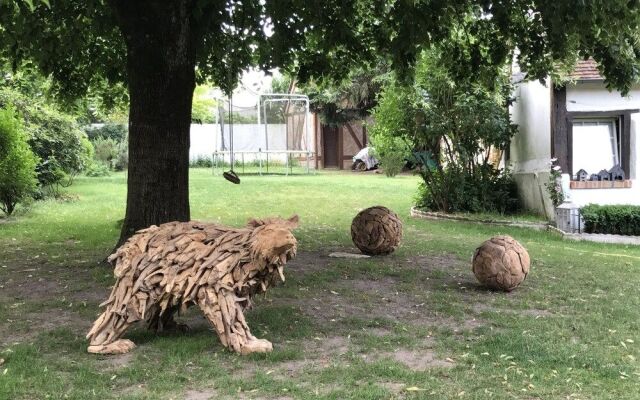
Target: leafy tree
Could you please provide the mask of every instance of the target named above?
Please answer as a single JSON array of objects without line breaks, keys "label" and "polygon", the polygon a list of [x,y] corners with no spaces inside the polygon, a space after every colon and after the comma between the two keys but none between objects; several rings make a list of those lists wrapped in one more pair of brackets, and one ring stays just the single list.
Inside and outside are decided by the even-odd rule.
[{"label": "leafy tree", "polygon": [[[421,170],[425,190],[420,202],[431,209],[448,212],[459,211],[482,212],[486,211],[503,213],[517,211],[519,205],[515,183],[507,173],[499,169],[496,160],[501,160],[501,154],[508,145],[517,128],[510,121],[508,106],[511,90],[509,69],[504,66],[490,82],[452,76],[451,69],[447,69],[443,58],[450,48],[446,47],[426,54],[417,71],[416,88],[426,95],[423,108],[424,128],[416,137],[419,144],[430,151],[432,166],[423,159],[425,166]],[[461,43],[456,42],[454,48],[460,47]]]},{"label": "leafy tree", "polygon": [[374,112],[375,123],[371,129],[372,141],[384,167],[386,157],[392,161],[409,157],[413,151],[421,168],[423,188],[419,203],[433,210],[450,212],[457,211],[490,211],[507,212],[516,211],[518,204],[514,181],[497,167],[496,162],[516,131],[516,127],[510,123],[508,105],[511,88],[508,68],[498,69],[491,81],[484,81],[471,76],[460,76],[460,69],[451,67],[445,58],[455,49],[468,45],[467,38],[460,40],[455,37],[448,41],[443,41],[440,46],[424,53],[417,65],[414,85],[394,83],[387,85]]},{"label": "leafy tree", "polygon": [[459,21],[466,19],[476,40],[460,52],[450,54],[452,59],[471,60],[470,71],[479,74],[502,64],[519,48],[518,62],[532,80],[544,78],[558,61],[567,62],[576,57],[593,57],[600,65],[608,84],[626,91],[637,77],[640,43],[637,39],[640,11],[637,0],[566,2],[547,0],[395,2],[372,2],[368,0],[291,0],[273,1],[251,0],[137,0],[78,0],[22,1],[0,0],[0,51],[16,62],[29,58],[44,74],[52,76],[55,90],[68,96],[81,96],[101,82],[110,84],[125,83],[129,92],[129,147],[131,158],[128,180],[127,210],[122,232],[122,240],[138,228],[171,220],[189,220],[188,183],[188,151],[193,92],[196,84],[209,79],[229,93],[236,84],[239,73],[248,66],[255,65],[265,70],[280,66],[288,67],[302,81],[328,74],[343,77],[357,65],[371,65],[380,54],[390,57],[392,67],[405,76],[422,51],[449,37]]},{"label": "leafy tree", "polygon": [[289,93],[291,87],[295,80],[292,76],[288,75],[282,75],[278,76],[274,76],[271,82],[271,87],[266,92],[273,93]]},{"label": "leafy tree", "polygon": [[80,98],[70,99],[58,99],[57,103],[61,105],[64,111],[74,116],[77,122],[81,125],[87,125],[99,123],[104,123],[114,125],[126,125],[128,118],[128,94],[124,85],[120,83],[112,85],[105,81],[101,81],[96,83],[94,87],[88,89],[87,94]]},{"label": "leafy tree", "polygon": [[128,96],[126,90],[122,84],[117,84],[110,86],[104,81],[97,81],[94,87],[88,89],[86,96],[75,98],[64,98],[56,97],[56,86],[50,77],[45,77],[31,61],[25,61],[17,65],[12,66],[0,56],[0,86],[10,89],[33,101],[50,105],[73,117],[80,124],[86,125],[94,123],[126,123],[127,117],[125,107],[128,102]]},{"label": "leafy tree", "polygon": [[208,95],[212,88],[207,85],[202,85],[195,88],[192,107],[192,122],[197,123],[215,123],[214,113],[217,112],[217,101]]},{"label": "leafy tree", "polygon": [[22,126],[14,108],[9,107],[4,109],[0,108],[0,209],[7,215],[11,215],[15,209],[16,205],[30,196],[35,189],[37,181],[35,175],[36,158],[26,141]]},{"label": "leafy tree", "polygon": [[[288,108],[288,104],[285,102],[266,102],[266,116],[264,115],[265,111],[265,103],[261,102],[258,106],[262,121],[263,124],[265,119],[268,124],[280,124],[285,123],[285,114]],[[280,94],[285,94],[290,93],[290,89],[295,89],[295,78],[289,75],[282,75],[278,76],[274,76],[269,87],[263,89],[263,93]],[[250,117],[238,113],[237,117],[234,113],[234,122],[238,120],[238,123],[257,123],[257,115],[255,116],[251,115]],[[260,99],[265,100],[265,96]]]},{"label": "leafy tree", "polygon": [[25,96],[35,101],[45,101],[49,96],[51,88],[51,81],[40,74],[36,66],[27,61],[18,66],[11,66],[7,61],[0,58],[0,86],[6,89],[10,89]]},{"label": "leafy tree", "polygon": [[390,79],[389,68],[383,60],[379,59],[372,68],[359,66],[349,71],[345,78],[337,81],[333,80],[311,81],[301,85],[299,89],[309,96],[311,109],[319,114],[322,122],[329,125],[339,125],[352,121],[366,119],[377,103],[377,98],[385,82]]}]

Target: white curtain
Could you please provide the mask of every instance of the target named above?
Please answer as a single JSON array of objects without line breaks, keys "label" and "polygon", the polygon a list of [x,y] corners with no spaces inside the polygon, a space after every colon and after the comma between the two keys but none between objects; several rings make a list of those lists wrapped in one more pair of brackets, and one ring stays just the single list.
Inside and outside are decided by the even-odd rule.
[{"label": "white curtain", "polygon": [[620,163],[618,136],[616,130],[616,125],[614,120],[583,120],[583,121],[573,121],[573,163],[572,165],[574,174],[581,169],[585,170],[590,174],[597,173],[604,169],[609,170],[615,165]]}]

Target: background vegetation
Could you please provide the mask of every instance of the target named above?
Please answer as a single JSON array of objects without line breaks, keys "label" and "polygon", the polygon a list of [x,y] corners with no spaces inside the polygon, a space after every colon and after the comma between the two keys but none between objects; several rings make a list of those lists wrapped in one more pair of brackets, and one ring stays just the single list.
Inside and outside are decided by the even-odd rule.
[{"label": "background vegetation", "polygon": [[506,65],[493,71],[493,75],[485,80],[478,79],[474,72],[464,76],[465,66],[451,65],[450,54],[469,46],[469,36],[450,38],[435,49],[423,53],[416,66],[415,79],[411,85],[397,79],[386,84],[373,114],[375,122],[371,129],[371,140],[381,161],[382,167],[397,171],[402,164],[411,161],[420,166],[419,170],[422,180],[418,204],[431,210],[447,212],[487,212],[512,213],[519,210],[516,186],[509,173],[501,168],[502,156],[517,128],[510,122],[508,107],[511,93],[510,72]]},{"label": "background vegetation", "polygon": [[[224,399],[252,398],[333,399],[608,399],[636,400],[640,387],[640,299],[637,295],[639,249],[635,246],[567,242],[551,233],[467,223],[410,219],[411,197],[421,177],[402,175],[390,180],[381,175],[321,173],[307,176],[245,176],[240,186],[231,184],[207,170],[191,170],[190,191],[194,219],[241,226],[249,217],[300,214],[302,227],[294,232],[299,241],[298,257],[285,268],[287,282],[255,300],[255,308],[247,314],[254,334],[274,342],[274,353],[243,358],[224,350],[196,309],[179,317],[193,329],[188,333],[149,333],[140,325],[126,335],[139,345],[130,355],[110,357],[87,355],[85,335],[113,283],[112,270],[101,263],[113,246],[124,210],[126,180],[124,172],[101,178],[80,178],[65,192],[75,201],[39,201],[26,216],[0,225],[0,359],[0,399],[172,399],[194,397]],[[532,260],[531,273],[521,287],[509,294],[487,291],[476,284],[469,264],[474,248],[483,241],[496,234],[511,234],[527,248]],[[331,251],[354,251],[349,232],[350,221],[360,209],[381,203],[398,212],[404,224],[403,245],[390,257],[357,260],[328,258]]]},{"label": "background vegetation", "polygon": [[[31,159],[22,152],[23,156],[12,159],[13,166],[18,172],[33,170],[37,178],[37,187],[20,196],[20,201],[28,203],[28,198],[43,199],[49,197],[60,198],[61,188],[70,186],[77,175],[84,172],[94,175],[103,175],[112,170],[121,170],[126,167],[126,127],[121,122],[117,123],[109,121],[123,121],[122,103],[114,104],[118,91],[123,88],[102,88],[113,95],[88,93],[84,98],[69,100],[55,97],[55,87],[50,79],[42,76],[28,62],[14,67],[0,61],[0,110],[13,110],[19,120],[21,135],[27,141],[29,149],[35,155],[36,165],[32,165]],[[26,182],[23,175],[17,174],[8,174],[7,181],[15,185],[17,181]],[[90,124],[101,124],[100,128],[92,129]],[[105,111],[108,106],[111,111]]]},{"label": "background vegetation", "polygon": [[12,214],[17,204],[26,200],[32,195],[36,188],[36,170],[37,158],[30,149],[23,131],[21,122],[17,116],[14,108],[0,109],[0,208],[7,216]]}]

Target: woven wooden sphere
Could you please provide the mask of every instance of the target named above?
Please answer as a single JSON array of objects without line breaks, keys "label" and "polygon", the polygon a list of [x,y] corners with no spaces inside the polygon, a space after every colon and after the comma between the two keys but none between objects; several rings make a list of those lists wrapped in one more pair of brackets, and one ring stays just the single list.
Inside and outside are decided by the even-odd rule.
[{"label": "woven wooden sphere", "polygon": [[402,237],[402,223],[398,216],[391,210],[383,206],[375,206],[363,210],[356,215],[351,224],[351,234],[354,244],[360,249],[362,253],[370,255],[384,255],[392,253],[399,245]]},{"label": "woven wooden sphere", "polygon": [[480,282],[489,288],[510,291],[519,286],[524,280],[529,273],[530,265],[530,259],[527,251],[519,242],[509,236],[496,236],[484,242],[481,246],[477,248],[474,254],[472,264],[473,273]]}]

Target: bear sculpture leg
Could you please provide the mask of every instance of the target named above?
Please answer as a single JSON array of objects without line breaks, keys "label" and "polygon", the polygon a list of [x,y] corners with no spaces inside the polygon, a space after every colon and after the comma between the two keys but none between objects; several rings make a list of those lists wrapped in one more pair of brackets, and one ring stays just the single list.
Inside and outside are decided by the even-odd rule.
[{"label": "bear sculpture leg", "polygon": [[[88,353],[103,354],[122,354],[131,351],[136,345],[129,339],[119,339],[134,321],[128,321],[127,317],[120,315],[107,309],[99,318],[88,336],[90,339],[90,344],[87,349]],[[92,333],[95,330],[97,334]]]},{"label": "bear sculpture leg", "polygon": [[218,293],[211,287],[200,290],[198,297],[198,304],[208,321],[212,324],[224,346],[244,355],[258,352],[263,353],[272,351],[272,345],[268,340],[255,338],[251,333],[243,314],[243,306],[240,304],[247,299],[237,297],[232,291],[221,289]]},{"label": "bear sculpture leg", "polygon": [[155,307],[153,311],[147,319],[147,328],[155,332],[188,332],[189,328],[187,324],[178,323],[174,318],[175,313],[181,308],[178,305],[167,308],[163,313],[159,307]]},{"label": "bear sculpture leg", "polygon": [[[107,310],[97,320],[88,336],[90,340],[90,344],[87,350],[91,353],[102,354],[121,354],[126,353],[135,348],[135,344],[131,340],[125,339],[120,339],[125,332],[137,319],[130,316],[124,316],[112,311]],[[147,325],[150,330],[159,331],[177,331],[184,332],[189,330],[188,325],[177,323],[174,319],[174,315],[180,307],[174,306],[163,312],[158,308],[149,313],[147,320]]]}]

